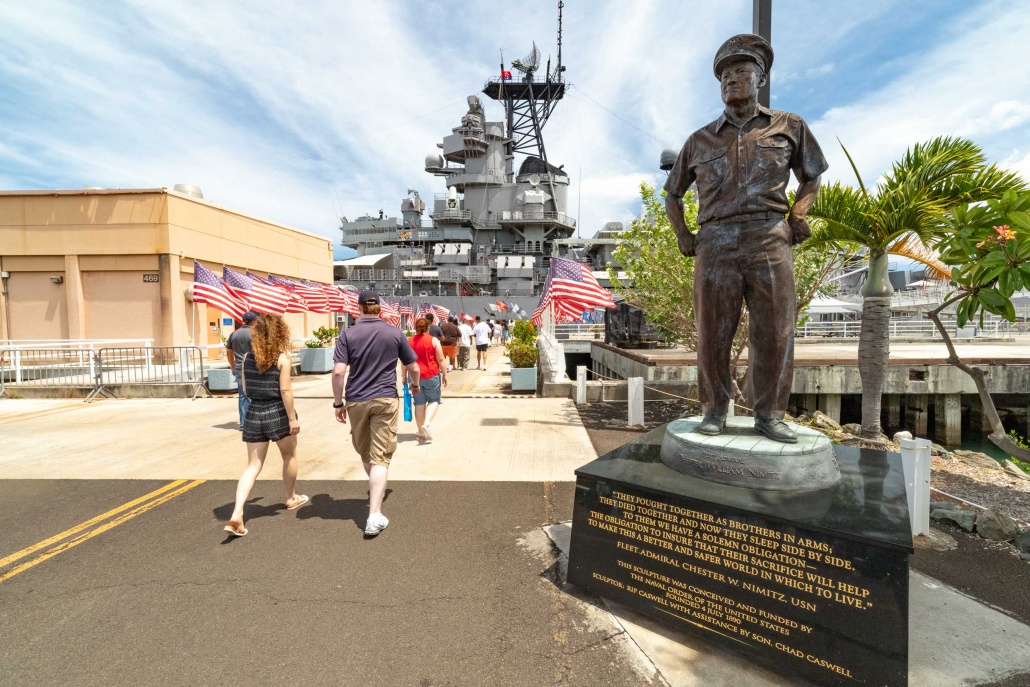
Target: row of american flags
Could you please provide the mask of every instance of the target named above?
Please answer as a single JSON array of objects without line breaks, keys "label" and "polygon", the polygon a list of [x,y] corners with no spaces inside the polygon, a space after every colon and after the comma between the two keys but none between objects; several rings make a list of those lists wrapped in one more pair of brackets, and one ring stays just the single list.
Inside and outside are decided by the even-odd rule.
[{"label": "row of american flags", "polygon": [[615,304],[609,291],[599,285],[589,266],[570,259],[551,257],[548,275],[538,304],[530,320],[537,326],[541,326],[545,312],[550,312],[553,320],[558,323],[570,323],[593,318],[593,312],[598,308],[614,308]]},{"label": "row of american flags", "polygon": [[[197,303],[205,303],[241,322],[245,311],[252,310],[259,313],[346,313],[356,317],[360,315],[357,291],[342,289],[333,285],[274,276],[262,277],[247,270],[245,274],[224,266],[221,277],[195,260],[192,300]],[[380,297],[381,318],[399,327],[403,324],[413,331],[416,318],[430,312],[440,319],[448,317],[452,311],[440,305],[408,299],[391,299]],[[515,316],[525,316],[525,311],[516,304],[497,301],[490,309],[494,312],[510,312]],[[463,312],[455,316],[468,321],[475,319],[473,315]]]}]

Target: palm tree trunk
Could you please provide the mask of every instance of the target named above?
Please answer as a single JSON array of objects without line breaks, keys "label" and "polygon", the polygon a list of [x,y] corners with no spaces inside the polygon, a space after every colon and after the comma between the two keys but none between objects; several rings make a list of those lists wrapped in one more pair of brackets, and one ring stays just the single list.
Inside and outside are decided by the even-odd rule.
[{"label": "palm tree trunk", "polygon": [[882,392],[888,369],[889,353],[889,328],[891,296],[893,289],[887,277],[888,267],[888,254],[870,251],[866,284],[863,288],[863,311],[858,353],[858,364],[862,387],[862,437],[878,439],[882,432],[880,421]]}]

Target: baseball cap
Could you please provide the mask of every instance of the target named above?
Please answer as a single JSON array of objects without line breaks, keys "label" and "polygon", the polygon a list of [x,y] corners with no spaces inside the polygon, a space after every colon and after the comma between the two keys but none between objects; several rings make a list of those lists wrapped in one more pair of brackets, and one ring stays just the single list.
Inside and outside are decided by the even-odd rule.
[{"label": "baseball cap", "polygon": [[364,305],[373,304],[380,305],[379,295],[374,291],[367,290],[365,291],[361,291],[359,295],[359,304]]},{"label": "baseball cap", "polygon": [[243,314],[242,321],[245,325],[256,321],[259,317],[259,313],[252,310],[250,310]]}]

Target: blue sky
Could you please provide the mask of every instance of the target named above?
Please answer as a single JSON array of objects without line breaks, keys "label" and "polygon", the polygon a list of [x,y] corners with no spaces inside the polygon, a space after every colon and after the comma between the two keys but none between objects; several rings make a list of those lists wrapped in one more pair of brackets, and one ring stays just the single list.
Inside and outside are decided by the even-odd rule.
[{"label": "blue sky", "polygon": [[[498,2],[337,1],[285,3],[262,0],[170,3],[105,1],[97,3],[0,0],[0,189],[159,187],[183,183],[199,185],[208,200],[339,241],[338,218],[383,210],[395,215],[409,185],[426,197],[445,191],[442,181],[423,172],[424,159],[466,112],[465,99],[499,71],[498,61],[526,55],[534,39],[545,56],[555,56],[557,0]],[[773,107],[798,112],[809,122],[831,163],[826,178],[855,182],[837,140],[849,147],[867,183],[877,179],[910,144],[939,135],[966,135],[982,145],[991,158],[1030,177],[1030,72],[1023,65],[1030,13],[1020,0],[776,1],[773,10]],[[569,212],[579,218],[582,236],[590,236],[608,221],[628,222],[639,210],[639,182],[664,183],[656,162],[663,147],[678,148],[689,133],[717,117],[722,107],[710,62],[718,45],[732,34],[750,31],[752,1],[565,0],[563,58],[572,87],[544,130],[549,158],[572,174]],[[502,107],[484,98],[489,120],[502,119]]]}]

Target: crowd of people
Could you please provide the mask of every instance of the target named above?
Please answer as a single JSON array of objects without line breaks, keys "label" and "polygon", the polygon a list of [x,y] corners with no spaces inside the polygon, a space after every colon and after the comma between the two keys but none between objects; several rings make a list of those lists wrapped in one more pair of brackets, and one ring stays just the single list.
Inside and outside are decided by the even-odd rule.
[{"label": "crowd of people", "polygon": [[[434,315],[427,312],[415,321],[415,333],[407,339],[399,329],[380,319],[381,306],[378,294],[366,290],[359,295],[360,318],[337,338],[332,376],[333,406],[337,421],[351,426],[351,440],[369,479],[369,513],[364,530],[366,536],[376,536],[390,524],[382,509],[390,463],[396,449],[401,403],[397,388],[398,360],[412,398],[418,443],[433,441],[432,423],[442,403],[442,390],[447,387],[449,371],[468,369],[472,345],[476,350],[476,370],[486,370],[488,347],[508,342],[508,323],[476,317],[473,326],[450,316],[438,324]],[[300,420],[295,408],[291,380],[290,331],[280,315],[249,312],[243,316],[243,325],[226,341],[227,357],[238,379],[240,427],[247,450],[247,465],[237,485],[233,512],[224,530],[239,538],[249,533],[244,524],[244,507],[263,465],[271,442],[275,442],[283,461],[283,481],[287,510],[295,510],[310,503],[310,497],[295,492],[298,471],[297,448]]]}]

